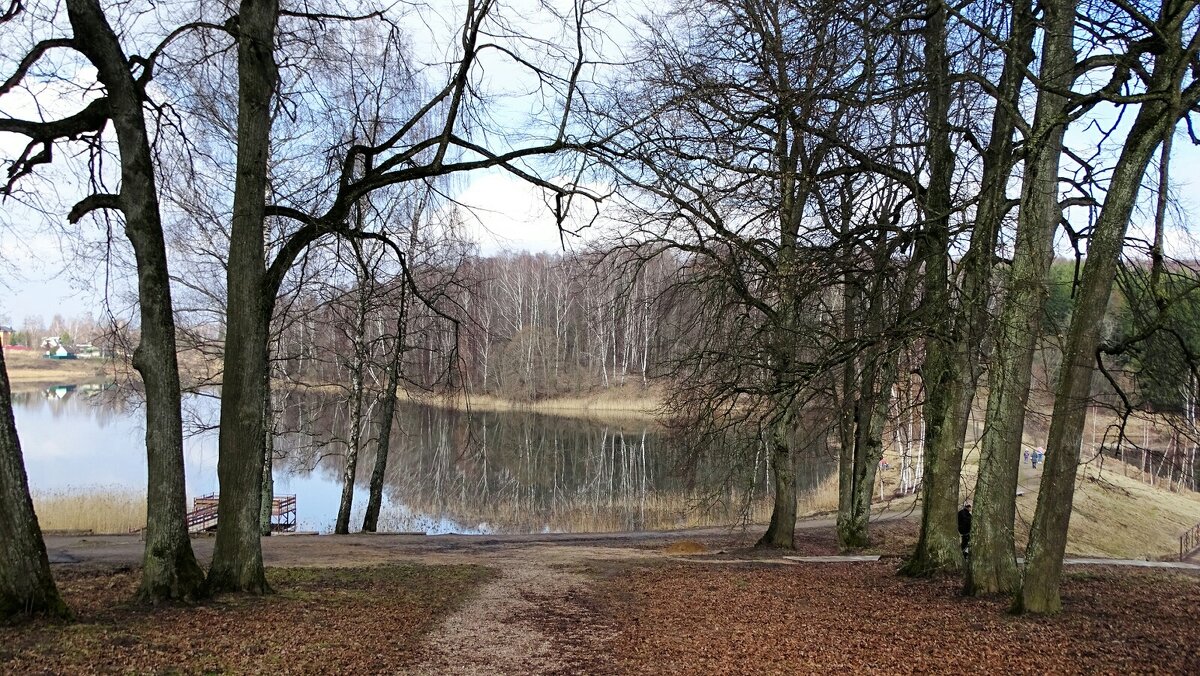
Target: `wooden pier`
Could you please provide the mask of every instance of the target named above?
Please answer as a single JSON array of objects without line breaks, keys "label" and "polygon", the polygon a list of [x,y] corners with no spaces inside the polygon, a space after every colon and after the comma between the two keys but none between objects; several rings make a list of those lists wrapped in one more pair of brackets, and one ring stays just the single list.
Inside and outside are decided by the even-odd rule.
[{"label": "wooden pier", "polygon": [[[188,513],[186,521],[189,532],[196,533],[215,530],[218,522],[217,508],[218,504],[218,494],[210,494],[194,499],[193,510]],[[271,523],[271,530],[275,532],[294,532],[296,528],[296,495],[291,495],[275,496],[272,500]]]}]

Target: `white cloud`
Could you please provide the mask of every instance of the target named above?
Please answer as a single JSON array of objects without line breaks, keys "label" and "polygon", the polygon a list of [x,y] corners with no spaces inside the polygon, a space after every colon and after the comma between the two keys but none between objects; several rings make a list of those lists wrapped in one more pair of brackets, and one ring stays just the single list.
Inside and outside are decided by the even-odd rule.
[{"label": "white cloud", "polygon": [[[505,250],[520,250],[534,252],[561,252],[565,241],[567,249],[577,248],[585,242],[588,233],[585,229],[579,237],[567,233],[560,239],[559,230],[553,215],[553,198],[544,190],[509,174],[500,172],[491,172],[478,175],[456,197],[457,201],[468,209],[464,215],[467,236],[478,243],[482,254],[488,255]],[[568,227],[578,227],[594,214],[595,208],[585,197],[575,203],[576,211]]]}]

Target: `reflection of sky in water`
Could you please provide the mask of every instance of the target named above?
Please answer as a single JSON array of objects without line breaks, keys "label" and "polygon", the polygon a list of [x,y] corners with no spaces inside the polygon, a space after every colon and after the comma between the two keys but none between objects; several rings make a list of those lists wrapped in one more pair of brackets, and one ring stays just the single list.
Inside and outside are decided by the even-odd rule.
[{"label": "reflection of sky in water", "polygon": [[[696,461],[686,478],[673,471],[670,441],[636,423],[623,425],[514,413],[464,413],[411,405],[398,408],[379,524],[380,531],[474,534],[596,530],[606,531],[682,527],[693,514],[702,513],[703,524],[731,523],[741,515],[733,491],[749,486],[756,501],[765,500],[767,475],[757,446],[741,462],[728,444],[714,445],[707,460]],[[37,493],[115,489],[144,493],[146,478],[143,409],[127,409],[84,391],[52,391],[15,395],[14,408],[32,490]],[[297,525],[300,530],[332,531],[338,510],[343,470],[344,409],[333,399],[309,398],[300,406],[289,404],[277,420],[275,494],[297,496]],[[185,436],[184,454],[188,499],[217,492],[217,397],[189,397],[185,402],[185,430],[204,430]],[[360,460],[350,527],[361,526],[374,452],[369,449]],[[817,459],[803,473],[801,490],[814,489],[831,473],[830,465]],[[718,496],[721,500],[698,506],[697,496]]]},{"label": "reflection of sky in water", "polygon": [[[14,413],[32,493],[118,489],[145,493],[147,477],[144,435],[144,415],[141,409],[125,411],[82,393],[51,390],[45,393],[21,393],[14,397]],[[276,468],[275,494],[297,494],[297,529],[332,532],[341,495],[340,473],[332,471],[311,471]],[[211,430],[185,436],[184,455],[188,499],[217,492],[217,433]],[[491,532],[486,524],[464,524],[447,517],[414,512],[405,504],[393,504],[385,490],[381,530],[427,532],[433,534],[461,533],[474,534]],[[217,401],[208,398],[189,400],[184,418],[201,423],[212,423],[218,414]],[[354,498],[355,509],[351,522],[357,529],[369,494],[365,487],[357,486]]]},{"label": "reflection of sky in water", "polygon": [[[94,402],[86,396],[77,394],[58,399],[48,399],[40,394],[14,397],[14,413],[31,488],[35,492],[52,492],[90,487],[108,487],[145,491],[146,465],[143,417],[140,410],[127,413],[116,411],[109,405]],[[189,495],[200,495],[215,489],[215,442],[206,435],[185,440],[185,458]]]}]

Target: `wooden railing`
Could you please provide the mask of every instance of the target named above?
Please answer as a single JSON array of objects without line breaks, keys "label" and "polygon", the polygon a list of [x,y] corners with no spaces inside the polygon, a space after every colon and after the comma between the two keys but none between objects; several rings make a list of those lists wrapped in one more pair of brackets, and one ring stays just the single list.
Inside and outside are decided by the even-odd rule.
[{"label": "wooden railing", "polygon": [[272,501],[272,530],[279,531],[295,531],[296,527],[296,495],[284,495],[275,497]]},{"label": "wooden railing", "polygon": [[187,525],[189,532],[196,532],[203,531],[216,526],[218,497],[215,493],[194,499],[194,509],[187,514]]},{"label": "wooden railing", "polygon": [[[217,518],[218,494],[210,494],[194,499],[194,509],[187,514],[187,525],[189,532],[199,532],[215,528],[217,524]],[[278,531],[294,531],[296,527],[296,495],[283,495],[274,497],[272,501],[272,529]]]},{"label": "wooden railing", "polygon": [[1200,522],[1183,533],[1179,539],[1179,557],[1181,561],[1187,558],[1200,549]]}]

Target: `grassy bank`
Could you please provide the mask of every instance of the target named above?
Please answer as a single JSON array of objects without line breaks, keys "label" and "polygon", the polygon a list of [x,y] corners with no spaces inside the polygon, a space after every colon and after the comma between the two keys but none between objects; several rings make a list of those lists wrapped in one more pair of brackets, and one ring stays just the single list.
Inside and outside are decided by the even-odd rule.
[{"label": "grassy bank", "polygon": [[[1135,468],[1123,468],[1131,474],[1126,477],[1119,464],[1107,458],[1103,469],[1094,465],[1085,465],[1079,469],[1068,539],[1068,553],[1073,555],[1146,559],[1172,559],[1177,557],[1179,534],[1200,521],[1200,493],[1187,491],[1176,492],[1144,483],[1134,477]],[[1037,491],[1031,491],[1018,498],[1017,538],[1019,543],[1027,541],[1036,505]]]},{"label": "grassy bank", "polygon": [[81,384],[110,382],[114,377],[114,365],[106,360],[92,359],[54,360],[43,358],[40,350],[5,350],[4,354],[5,364],[10,382],[14,390],[21,391],[60,384]]},{"label": "grassy bank", "polygon": [[[1185,490],[1177,491],[1146,483],[1139,468],[1108,457],[1093,459],[1078,468],[1067,550],[1070,556],[1145,559],[1172,559],[1178,554],[1178,538],[1183,531],[1200,522],[1200,493]],[[1036,508],[1042,469],[1034,470],[1029,463],[1022,463],[1019,476],[1015,530],[1018,549],[1022,551],[1027,540]],[[978,447],[973,447],[965,454],[962,472],[962,499],[969,500],[978,477]],[[891,469],[882,472],[888,495],[898,482],[899,457],[887,453]],[[911,496],[886,502],[889,510],[903,509],[915,502],[916,498]],[[836,483],[831,488],[832,509],[836,509]]]}]

